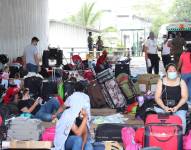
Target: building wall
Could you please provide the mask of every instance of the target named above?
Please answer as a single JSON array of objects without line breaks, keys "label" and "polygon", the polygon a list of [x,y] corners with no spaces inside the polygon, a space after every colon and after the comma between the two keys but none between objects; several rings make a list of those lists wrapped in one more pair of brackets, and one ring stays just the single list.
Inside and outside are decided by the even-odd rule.
[{"label": "building wall", "polygon": [[51,46],[63,48],[70,48],[74,47],[74,48],[78,47],[87,49],[87,33],[85,28],[78,26],[69,24],[62,22],[54,21],[50,21],[49,36],[49,43]]},{"label": "building wall", "polygon": [[37,36],[40,40],[38,47],[40,52],[48,47],[48,29],[49,25],[48,18],[48,0],[0,0],[0,53],[4,53],[9,55],[10,58],[16,57],[22,55],[23,53],[24,47],[29,44],[30,44],[31,39],[33,36]]}]

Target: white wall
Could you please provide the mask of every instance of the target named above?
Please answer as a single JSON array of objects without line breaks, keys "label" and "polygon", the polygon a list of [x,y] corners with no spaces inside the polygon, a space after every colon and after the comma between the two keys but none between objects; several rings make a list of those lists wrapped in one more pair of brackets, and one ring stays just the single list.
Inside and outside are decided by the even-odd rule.
[{"label": "white wall", "polygon": [[86,29],[82,27],[69,24],[63,22],[51,21],[50,20],[49,37],[49,43],[51,46],[55,46],[55,47],[59,46],[60,48],[67,47],[82,47],[86,48],[87,46],[87,36]]},{"label": "white wall", "polygon": [[25,46],[29,44],[33,36],[37,36],[40,40],[39,45],[39,51],[41,51],[48,47],[48,28],[49,24],[48,19],[48,0],[0,0],[0,53],[4,53],[8,54],[10,58],[16,57],[23,54],[23,50]]}]

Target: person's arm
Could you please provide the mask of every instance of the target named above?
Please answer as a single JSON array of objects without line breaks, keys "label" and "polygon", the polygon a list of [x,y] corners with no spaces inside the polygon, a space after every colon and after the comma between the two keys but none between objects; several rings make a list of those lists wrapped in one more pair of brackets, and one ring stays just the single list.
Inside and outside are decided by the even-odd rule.
[{"label": "person's arm", "polygon": [[39,103],[38,104],[38,100],[36,100],[32,106],[30,108],[24,107],[21,109],[21,112],[25,112],[30,113],[34,110]]},{"label": "person's arm", "polygon": [[148,41],[146,41],[144,45],[145,58],[146,59],[148,59]]},{"label": "person's arm", "polygon": [[85,145],[87,141],[88,134],[87,133],[87,128],[86,128],[83,133],[82,136],[83,143],[82,146],[82,150],[84,150]]},{"label": "person's arm", "polygon": [[188,89],[186,84],[184,80],[181,80],[180,87],[181,85],[181,98],[179,102],[172,110],[174,112],[176,112],[181,106],[185,104],[188,98]]},{"label": "person's arm", "polygon": [[156,89],[157,89],[155,95],[155,101],[161,108],[165,110],[165,112],[170,112],[171,111],[169,107],[165,106],[161,98],[162,92],[162,82],[160,78],[159,81],[158,81]]},{"label": "person's arm", "polygon": [[87,113],[85,116],[83,113],[83,119],[81,124],[78,128],[75,123],[74,125],[73,125],[71,130],[73,131],[75,135],[79,136],[83,136],[82,135],[86,129],[87,125]]}]

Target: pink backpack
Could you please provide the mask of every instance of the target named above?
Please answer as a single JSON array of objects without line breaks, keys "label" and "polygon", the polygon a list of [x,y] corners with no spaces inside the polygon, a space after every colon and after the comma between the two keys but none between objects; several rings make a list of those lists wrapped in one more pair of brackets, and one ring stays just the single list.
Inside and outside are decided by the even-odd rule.
[{"label": "pink backpack", "polygon": [[126,128],[122,128],[121,133],[123,142],[125,149],[126,150],[140,150],[141,148],[141,146],[135,142],[134,137],[135,139],[135,130],[131,127],[124,127]]},{"label": "pink backpack", "polygon": [[190,130],[188,135],[185,135],[183,138],[183,149],[186,150],[191,150],[191,130]]},{"label": "pink backpack", "polygon": [[42,141],[54,141],[55,133],[55,126],[52,126],[54,127],[46,128],[43,134],[42,135]]}]

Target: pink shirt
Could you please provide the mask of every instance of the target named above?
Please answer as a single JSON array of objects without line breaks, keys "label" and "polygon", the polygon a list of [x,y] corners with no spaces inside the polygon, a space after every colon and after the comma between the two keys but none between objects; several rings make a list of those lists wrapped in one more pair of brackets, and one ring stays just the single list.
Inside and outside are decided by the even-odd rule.
[{"label": "pink shirt", "polygon": [[9,73],[5,72],[3,72],[2,77],[2,79],[8,80],[9,78]]},{"label": "pink shirt", "polygon": [[181,72],[182,74],[186,74],[191,73],[191,59],[190,54],[191,56],[190,52],[183,52],[180,57],[180,61],[182,62]]}]

